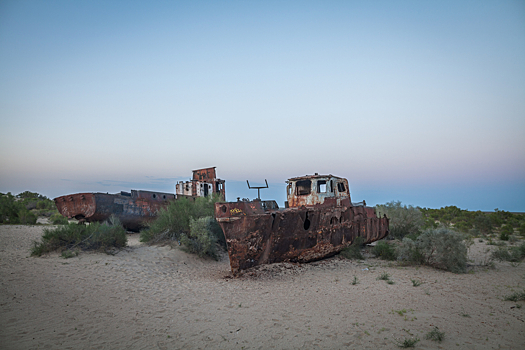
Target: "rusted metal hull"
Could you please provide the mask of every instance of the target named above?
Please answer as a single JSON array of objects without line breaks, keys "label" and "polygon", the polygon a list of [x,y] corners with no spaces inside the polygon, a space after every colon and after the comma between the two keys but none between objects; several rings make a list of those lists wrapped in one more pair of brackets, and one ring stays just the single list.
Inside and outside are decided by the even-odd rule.
[{"label": "rusted metal hull", "polygon": [[387,218],[377,218],[373,208],[364,206],[353,206],[347,199],[342,206],[326,204],[322,206],[302,206],[297,208],[277,209],[277,205],[274,201],[226,202],[217,203],[215,209],[216,218],[223,230],[227,243],[231,269],[233,273],[258,265],[280,262],[307,262],[322,259],[336,254],[346,247],[352,244],[357,237],[363,237],[365,243],[370,243],[386,237],[389,232],[389,223]]},{"label": "rusted metal hull", "polygon": [[163,207],[168,205],[170,199],[175,199],[174,194],[161,193],[157,193],[146,191],[132,191],[132,193],[123,192],[119,194],[95,193],[80,193],[62,196],[54,199],[56,205],[58,210],[63,216],[87,222],[101,222],[107,220],[112,214],[119,218],[125,229],[132,231],[137,231],[155,218],[159,210]]}]

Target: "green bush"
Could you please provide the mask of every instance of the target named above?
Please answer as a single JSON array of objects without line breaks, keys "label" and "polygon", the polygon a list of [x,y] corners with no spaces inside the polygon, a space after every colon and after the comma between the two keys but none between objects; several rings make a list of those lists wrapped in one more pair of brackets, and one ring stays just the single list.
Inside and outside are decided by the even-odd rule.
[{"label": "green bush", "polygon": [[507,241],[509,240],[510,235],[512,235],[514,231],[511,225],[505,225],[501,228],[500,237],[499,235],[500,240]]},{"label": "green bush", "polygon": [[420,234],[420,230],[424,223],[423,215],[419,209],[411,206],[401,205],[401,201],[393,201],[385,204],[376,206],[376,211],[378,218],[385,214],[389,219],[389,231],[390,229],[389,238],[401,239],[407,235],[414,235],[416,236]]},{"label": "green bush", "polygon": [[521,301],[525,300],[525,290],[524,290],[520,292],[515,292],[512,294],[505,296],[504,299],[506,301],[512,301],[514,302]]},{"label": "green bush", "polygon": [[485,214],[481,213],[480,213],[475,217],[474,221],[474,225],[477,230],[483,234],[488,234],[492,233],[493,227],[492,222],[489,216]]},{"label": "green bush", "polygon": [[50,216],[49,221],[54,225],[67,225],[68,223],[68,219],[59,213],[57,212]]},{"label": "green bush", "polygon": [[[190,225],[191,219],[196,219],[209,216],[214,216],[215,202],[220,200],[220,196],[212,196],[210,197],[199,197],[194,200],[184,197],[172,202],[165,208],[161,209],[156,218],[147,229],[141,231],[140,236],[140,241],[153,243],[165,240],[179,240],[183,234],[190,235]],[[220,239],[224,242],[224,237]]]},{"label": "green bush", "polygon": [[37,218],[35,214],[28,210],[24,208],[19,210],[18,217],[19,223],[23,225],[32,225],[36,224]]},{"label": "green bush", "polygon": [[372,251],[375,256],[384,260],[396,260],[397,258],[396,251],[394,247],[393,247],[385,241],[382,240],[377,242]]},{"label": "green bush", "polygon": [[525,257],[525,241],[519,246],[513,247],[499,246],[497,250],[493,251],[491,255],[491,258],[499,261],[518,262],[522,261]]},{"label": "green bush", "polygon": [[126,246],[127,242],[127,237],[126,232],[117,218],[112,217],[109,222],[101,223],[92,223],[88,225],[76,224],[72,223],[54,228],[45,228],[40,242],[34,241],[31,251],[31,256],[40,256],[43,254],[58,250],[62,252],[67,250],[72,251],[75,249],[86,250],[100,250],[108,252],[115,248],[121,248]]},{"label": "green bush", "polygon": [[210,257],[217,260],[218,258],[217,247],[217,243],[219,243],[224,236],[221,228],[213,217],[208,216],[196,219],[190,218],[190,230],[189,234],[183,233],[180,238],[180,241],[183,246],[183,250],[188,252],[197,254],[201,257]]},{"label": "green bush", "polygon": [[55,203],[46,197],[32,192],[26,191],[15,196],[10,193],[4,194],[0,194],[0,223],[11,224],[27,224],[31,225],[36,223],[37,217],[43,211],[56,211]]},{"label": "green bush", "polygon": [[343,248],[340,253],[340,255],[347,259],[365,260],[361,252],[361,249],[365,241],[363,237],[357,237],[352,243],[349,247]]},{"label": "green bush", "polygon": [[525,223],[522,223],[519,227],[519,229],[518,230],[520,235],[525,237]]},{"label": "green bush", "polygon": [[405,237],[397,248],[396,251],[397,259],[411,264],[422,264],[426,261],[422,253],[418,244],[417,243],[417,239],[415,240]]},{"label": "green bush", "polygon": [[8,193],[0,196],[0,223],[19,224],[19,212],[24,209],[26,209],[20,202],[15,200],[15,197],[10,193]]},{"label": "green bush", "polygon": [[456,273],[462,273],[466,272],[467,255],[467,248],[464,242],[461,234],[441,226],[440,228],[427,230],[414,241],[408,238],[403,239],[402,244],[398,247],[397,252],[398,259],[409,263],[422,264],[442,269]]}]

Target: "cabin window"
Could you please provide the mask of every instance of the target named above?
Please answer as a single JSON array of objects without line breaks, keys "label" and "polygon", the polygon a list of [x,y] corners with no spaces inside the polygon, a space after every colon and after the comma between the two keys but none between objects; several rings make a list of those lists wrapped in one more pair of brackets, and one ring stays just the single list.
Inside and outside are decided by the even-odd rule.
[{"label": "cabin window", "polygon": [[330,190],[333,194],[334,191],[333,180],[330,180]]},{"label": "cabin window", "polygon": [[153,199],[156,199],[158,197],[156,196],[158,195],[154,194],[152,195]]},{"label": "cabin window", "polygon": [[290,195],[292,194],[292,186],[290,183],[287,187],[287,194]]},{"label": "cabin window", "polygon": [[163,195],[163,199],[166,200],[166,195]]},{"label": "cabin window", "polygon": [[340,182],[336,185],[338,186],[338,191],[340,192],[344,192],[346,191],[344,183]]},{"label": "cabin window", "polygon": [[327,181],[325,180],[318,180],[317,183],[317,192],[320,193],[325,193],[327,188]]},{"label": "cabin window", "polygon": [[310,194],[311,188],[311,180],[302,180],[296,182],[296,194],[299,195],[306,195]]}]

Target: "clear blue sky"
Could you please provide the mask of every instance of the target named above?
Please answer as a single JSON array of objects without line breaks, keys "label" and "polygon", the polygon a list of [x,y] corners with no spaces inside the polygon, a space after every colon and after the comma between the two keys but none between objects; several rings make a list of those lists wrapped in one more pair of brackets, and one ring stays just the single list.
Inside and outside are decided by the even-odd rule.
[{"label": "clear blue sky", "polygon": [[525,211],[525,1],[464,1],[0,1],[0,192],[35,191],[51,197],[82,191],[116,192],[133,188],[173,192],[176,180],[189,178],[193,169],[216,165],[219,177],[225,179],[228,199],[257,195],[245,189],[245,180],[261,183],[267,178],[272,188],[262,195],[283,202],[285,179],[316,172],[344,176],[350,181],[353,200],[376,204],[394,200],[425,207],[453,205],[466,209]]}]

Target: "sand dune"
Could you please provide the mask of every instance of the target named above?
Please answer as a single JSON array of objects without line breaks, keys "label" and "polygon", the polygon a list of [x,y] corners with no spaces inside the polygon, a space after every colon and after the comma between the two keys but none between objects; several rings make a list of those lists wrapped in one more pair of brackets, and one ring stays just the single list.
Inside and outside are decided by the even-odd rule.
[{"label": "sand dune", "polygon": [[[266,265],[250,271],[239,278],[231,278],[227,255],[218,262],[201,259],[170,247],[141,245],[136,235],[130,235],[130,247],[113,256],[100,253],[84,253],[77,257],[65,260],[55,254],[41,258],[28,257],[31,242],[41,236],[42,226],[0,226],[0,348],[5,349],[280,349],[398,349],[393,340],[417,336],[422,340],[416,344],[416,349],[521,349],[525,347],[525,307],[519,309],[516,302],[502,301],[502,297],[525,287],[525,266],[496,263],[496,269],[474,268],[471,273],[459,275],[424,267],[405,267],[375,259],[358,262],[334,258],[310,264],[282,264]],[[476,243],[471,250],[471,258],[478,264],[487,258],[486,243]],[[424,339],[425,334],[436,326],[445,333],[445,341],[438,343]],[[391,285],[375,278],[382,272],[388,272],[395,284]],[[420,280],[424,283],[417,288],[412,285],[411,278]],[[355,275],[360,283],[352,286]]]}]

